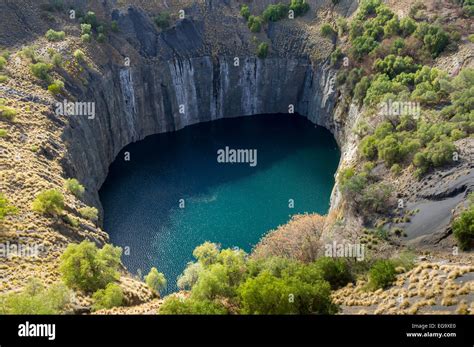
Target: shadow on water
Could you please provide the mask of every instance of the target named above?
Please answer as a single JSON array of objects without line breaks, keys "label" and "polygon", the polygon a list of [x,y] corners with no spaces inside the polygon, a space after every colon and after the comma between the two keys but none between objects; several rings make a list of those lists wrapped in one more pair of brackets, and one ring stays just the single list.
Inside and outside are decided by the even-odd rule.
[{"label": "shadow on water", "polygon": [[[124,148],[111,166],[107,179],[99,193],[105,210],[104,225],[113,243],[124,248],[129,247],[130,254],[123,257],[124,264],[135,274],[140,268],[145,274],[152,265],[164,272],[168,279],[168,292],[176,290],[176,278],[192,258],[192,249],[206,240],[221,243],[223,247],[238,246],[249,251],[265,232],[287,221],[290,214],[306,212],[326,213],[329,205],[329,199],[340,154],[334,139],[327,130],[315,126],[303,117],[294,115],[262,115],[221,120],[194,125],[174,133],[154,135]],[[217,162],[217,151],[226,147],[233,149],[257,149],[257,166],[251,167],[247,164],[222,164]],[[298,208],[291,210],[287,207],[289,198],[296,199]],[[124,161],[124,152],[130,152],[130,161]],[[179,207],[179,200],[184,199],[185,209]],[[306,168],[303,173],[297,171]]]}]

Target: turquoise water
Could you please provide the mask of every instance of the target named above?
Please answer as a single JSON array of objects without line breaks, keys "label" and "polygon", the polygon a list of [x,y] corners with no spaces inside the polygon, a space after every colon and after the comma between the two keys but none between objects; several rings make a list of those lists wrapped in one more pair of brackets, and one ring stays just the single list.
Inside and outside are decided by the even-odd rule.
[{"label": "turquoise water", "polygon": [[[221,120],[192,126],[174,133],[154,135],[124,148],[110,168],[110,172],[100,192],[105,213],[104,226],[114,244],[130,251],[129,255],[123,255],[123,262],[132,273],[141,272],[145,275],[153,265],[169,279],[166,293],[176,291],[176,278],[192,259],[192,249],[206,241],[218,242],[223,247],[239,247],[249,252],[266,232],[286,222],[292,214],[308,212],[326,213],[340,155],[336,142],[328,131],[320,127],[316,127],[304,118],[296,115],[262,115]],[[257,165],[253,168],[247,163],[217,163],[217,151],[226,147],[233,149],[257,149]],[[130,161],[124,161],[124,152],[130,152]],[[294,208],[289,208],[289,199],[294,200]]]}]

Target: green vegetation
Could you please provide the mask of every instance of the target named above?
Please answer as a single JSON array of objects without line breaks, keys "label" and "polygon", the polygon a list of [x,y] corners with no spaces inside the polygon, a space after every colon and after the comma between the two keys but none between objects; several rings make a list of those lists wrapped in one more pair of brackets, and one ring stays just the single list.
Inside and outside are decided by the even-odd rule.
[{"label": "green vegetation", "polygon": [[262,19],[258,16],[256,16],[250,15],[248,19],[248,26],[251,31],[251,32],[256,33],[261,31],[261,28],[263,23]]},{"label": "green vegetation", "polygon": [[52,67],[50,64],[48,64],[41,62],[40,62],[30,65],[30,69],[33,75],[37,78],[45,81],[49,81],[51,78],[49,74],[50,71]]},{"label": "green vegetation", "polygon": [[97,42],[102,43],[106,42],[107,38],[107,36],[103,33],[99,33],[97,37]]},{"label": "green vegetation", "polygon": [[84,34],[80,36],[82,37],[81,38],[82,42],[87,43],[91,42],[91,35],[89,34]]},{"label": "green vegetation", "polygon": [[371,290],[373,290],[381,288],[385,288],[389,286],[393,283],[396,278],[396,272],[394,263],[390,260],[377,260],[371,268],[369,272],[369,281],[368,285]]},{"label": "green vegetation", "polygon": [[76,50],[73,54],[77,61],[80,62],[84,62],[85,60],[85,56],[84,52],[78,49],[79,50]]},{"label": "green vegetation", "polygon": [[331,302],[330,295],[331,287],[337,288],[345,284],[352,279],[347,266],[343,260],[321,259],[314,263],[306,264],[295,260],[273,257],[256,260],[250,258],[241,250],[226,249],[220,250],[215,244],[206,242],[192,252],[197,261],[190,263],[178,280],[178,287],[190,290],[190,296],[186,299],[171,297],[166,298],[164,305],[160,308],[160,313],[194,313],[198,314],[219,313],[278,314],[314,313],[329,314],[337,312],[337,307]]},{"label": "green vegetation", "polygon": [[99,23],[98,21],[95,13],[91,11],[90,11],[86,13],[86,14],[82,19],[82,23],[84,24],[88,24],[90,25],[92,29],[96,29],[98,27]]},{"label": "green vegetation", "polygon": [[69,244],[60,259],[60,266],[59,270],[66,285],[73,289],[78,289],[87,292],[94,292],[105,287],[119,278],[119,273],[120,259],[122,252],[121,248],[107,244],[102,249],[98,249],[94,243],[89,241],[84,241],[79,244]]},{"label": "green vegetation", "polygon": [[473,247],[474,243],[474,194],[471,193],[469,200],[469,207],[459,215],[453,223],[453,233],[459,245],[462,250],[467,250]]},{"label": "green vegetation", "polygon": [[43,214],[56,215],[61,214],[64,208],[64,198],[61,192],[55,189],[51,189],[42,192],[38,194],[32,204],[33,211]]},{"label": "green vegetation", "polygon": [[304,0],[291,0],[289,8],[294,11],[296,17],[297,16],[302,16],[308,12],[310,8],[310,5]]},{"label": "green vegetation", "polygon": [[95,292],[92,296],[94,302],[92,308],[93,311],[104,309],[108,309],[119,306],[122,306],[124,299],[124,295],[122,290],[119,285],[114,283],[110,283],[106,285],[105,289],[100,289]]},{"label": "green vegetation", "polygon": [[64,40],[65,36],[65,32],[63,31],[56,31],[52,29],[50,29],[46,32],[45,36],[47,40],[51,42],[55,42]]},{"label": "green vegetation", "polygon": [[251,14],[249,9],[248,5],[242,5],[241,10],[240,8],[240,13],[243,18],[245,18],[245,20],[248,20]]},{"label": "green vegetation", "polygon": [[336,32],[330,24],[325,23],[325,24],[322,25],[320,30],[321,34],[323,37],[334,38],[337,34]]},{"label": "green vegetation", "polygon": [[[0,129],[0,138],[3,138],[7,136],[8,134],[7,130],[5,129]],[[0,199],[1,201],[1,197]]]},{"label": "green vegetation", "polygon": [[98,220],[98,212],[97,208],[93,207],[83,207],[78,210],[81,216],[89,220],[94,221],[94,222]]},{"label": "green vegetation", "polygon": [[63,59],[61,54],[59,53],[54,53],[51,57],[51,63],[56,67],[61,67],[63,62]]},{"label": "green vegetation", "polygon": [[13,121],[15,118],[17,114],[17,113],[16,109],[0,104],[0,120],[2,120]]},{"label": "green vegetation", "polygon": [[425,23],[421,23],[418,27],[415,32],[415,36],[419,39],[424,43],[424,47],[426,47],[433,57],[437,57],[444,49],[448,45],[449,41],[449,37],[447,33],[439,26]]},{"label": "green vegetation", "polygon": [[163,13],[161,13],[155,17],[154,21],[157,26],[162,29],[167,29],[170,25],[170,14],[165,12]]},{"label": "green vegetation", "polygon": [[267,43],[263,42],[261,43],[260,43],[257,49],[257,55],[260,59],[264,59],[266,58],[268,54],[269,46]]},{"label": "green vegetation", "polygon": [[111,31],[114,32],[118,32],[119,30],[119,26],[117,21],[113,20],[111,23]]},{"label": "green vegetation", "polygon": [[6,216],[14,214],[18,211],[16,207],[10,204],[8,200],[4,194],[0,193],[0,221],[2,221]]},{"label": "green vegetation", "polygon": [[64,83],[60,80],[55,80],[53,83],[48,86],[48,91],[52,93],[54,95],[58,95],[62,93],[64,89]]},{"label": "green vegetation", "polygon": [[7,59],[2,56],[0,56],[0,70],[3,70],[7,62]]},{"label": "green vegetation", "polygon": [[82,24],[81,25],[81,32],[83,35],[87,34],[91,34],[92,30],[92,25],[90,24],[84,23]]},{"label": "green vegetation", "polygon": [[8,81],[9,77],[5,75],[0,75],[0,83],[2,83],[2,84]]},{"label": "green vegetation", "polygon": [[279,3],[277,4],[272,4],[268,5],[266,9],[263,11],[262,16],[264,20],[268,22],[269,21],[275,22],[280,20],[286,17],[288,13],[289,8],[288,5],[282,4],[283,3]]},{"label": "green vegetation", "polygon": [[332,66],[333,66],[339,63],[339,62],[343,57],[344,56],[341,49],[340,48],[336,48],[331,54],[330,58],[330,62]]},{"label": "green vegetation", "polygon": [[82,197],[85,191],[85,190],[84,186],[80,184],[80,183],[77,179],[73,178],[69,179],[66,179],[64,185],[65,188],[77,197]]},{"label": "green vegetation", "polygon": [[0,314],[31,315],[43,315],[58,314],[62,312],[65,306],[70,300],[70,295],[69,291],[62,283],[56,284],[46,288],[36,279],[31,279],[25,288],[19,293],[13,293],[0,295]]},{"label": "green vegetation", "polygon": [[163,289],[166,288],[167,282],[165,277],[164,274],[160,273],[155,267],[152,267],[150,271],[146,277],[145,276],[145,281],[147,285],[158,293]]}]

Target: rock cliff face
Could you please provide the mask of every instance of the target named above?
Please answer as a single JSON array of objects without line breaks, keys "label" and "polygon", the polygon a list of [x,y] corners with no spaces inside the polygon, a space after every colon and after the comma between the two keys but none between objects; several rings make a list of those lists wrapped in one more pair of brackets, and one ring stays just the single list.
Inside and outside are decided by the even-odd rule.
[{"label": "rock cliff face", "polygon": [[[94,205],[100,206],[97,192],[106,177],[109,165],[124,146],[152,134],[175,131],[189,125],[224,118],[270,113],[288,113],[292,107],[295,112],[307,117],[316,124],[324,126],[333,131],[337,129],[332,116],[335,103],[335,71],[330,68],[327,59],[312,63],[307,54],[299,50],[301,54],[280,57],[277,52],[262,60],[245,47],[241,47],[232,54],[208,54],[201,23],[185,20],[172,29],[163,33],[156,33],[157,40],[153,40],[141,30],[150,25],[149,18],[132,8],[117,17],[124,28],[134,28],[126,33],[127,43],[122,47],[115,47],[123,57],[134,56],[131,66],[122,66],[109,62],[102,67],[103,75],[91,73],[89,86],[78,99],[95,102],[97,116],[92,120],[82,116],[72,119],[70,125],[63,134],[68,146],[68,155],[64,165],[69,176],[76,177],[86,185],[90,194],[89,198]],[[148,28],[151,33],[155,28]]]}]

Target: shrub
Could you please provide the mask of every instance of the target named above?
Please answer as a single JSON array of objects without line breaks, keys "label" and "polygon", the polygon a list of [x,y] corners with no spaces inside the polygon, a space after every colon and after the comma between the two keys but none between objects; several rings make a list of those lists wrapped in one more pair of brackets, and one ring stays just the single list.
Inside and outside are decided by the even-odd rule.
[{"label": "shrub", "polygon": [[8,82],[9,77],[5,75],[0,75],[0,83],[2,83],[2,84],[6,82],[7,80]]},{"label": "shrub", "polygon": [[314,283],[307,283],[293,276],[286,276],[280,279],[266,271],[264,271],[254,278],[250,278],[239,287],[238,291],[241,299],[242,313],[247,314],[308,314],[312,313],[321,314],[332,314],[337,312],[337,307],[332,303],[330,295],[331,293],[330,286],[328,282],[321,280]]},{"label": "shrub", "polygon": [[65,189],[66,189],[77,197],[82,197],[85,191],[85,190],[84,186],[80,184],[78,180],[74,178],[70,178],[72,179],[66,179],[64,185]]},{"label": "shrub", "polygon": [[384,29],[384,37],[388,38],[393,36],[398,35],[398,34],[400,30],[400,23],[398,17],[394,17],[388,21],[385,25],[383,31]]},{"label": "shrub", "polygon": [[436,58],[444,49],[448,44],[449,42],[449,37],[447,33],[439,26],[425,23],[421,23],[415,32],[416,37],[423,41],[424,45],[431,54],[433,58]]},{"label": "shrub", "polygon": [[105,34],[103,33],[99,33],[97,37],[97,41],[100,43],[102,43],[106,42],[107,38]]},{"label": "shrub", "polygon": [[362,36],[356,37],[352,43],[351,53],[355,59],[359,60],[366,56],[366,55],[374,50],[378,45],[378,43],[373,37],[364,35]]},{"label": "shrub", "polygon": [[89,11],[82,19],[82,23],[91,25],[92,28],[97,28],[98,24],[97,18],[95,13],[91,11]]},{"label": "shrub", "polygon": [[383,213],[390,209],[389,199],[390,199],[392,192],[392,188],[388,185],[381,183],[368,185],[364,190],[360,198],[360,208],[366,212]]},{"label": "shrub", "polygon": [[209,242],[206,242],[201,245],[196,247],[193,252],[193,255],[198,261],[200,263],[204,266],[207,266],[213,264],[217,261],[217,257],[219,253],[219,250],[217,245],[213,243]]},{"label": "shrub", "polygon": [[66,285],[71,288],[81,290],[87,292],[94,292],[105,287],[110,283],[118,279],[119,275],[118,271],[120,264],[120,259],[122,252],[121,248],[110,245],[105,245],[102,249],[98,249],[94,243],[89,241],[84,241],[79,244],[69,244],[60,258],[60,265],[59,270]]},{"label": "shrub", "polygon": [[85,61],[85,56],[84,52],[78,49],[78,50],[75,51],[73,55],[74,55],[74,56],[78,62],[82,62]]},{"label": "shrub", "polygon": [[263,19],[266,21],[270,21],[275,22],[280,20],[286,17],[288,13],[289,8],[287,5],[280,3],[276,4],[272,4],[267,6],[267,7],[262,14]]},{"label": "shrub", "polygon": [[396,274],[395,267],[392,261],[388,260],[377,260],[371,268],[369,272],[369,288],[373,290],[381,288],[385,288],[392,284],[396,278]]},{"label": "shrub", "polygon": [[120,286],[114,283],[109,283],[104,289],[100,289],[95,292],[92,296],[94,302],[92,308],[93,311],[104,309],[108,309],[122,305],[124,300],[124,295],[122,290]]},{"label": "shrub", "polygon": [[93,207],[83,207],[78,210],[81,216],[89,220],[94,221],[94,222],[98,220],[98,212],[97,208]]},{"label": "shrub", "polygon": [[268,54],[269,46],[267,43],[263,42],[261,43],[260,43],[257,49],[257,55],[260,59],[264,59],[266,58]]},{"label": "shrub", "polygon": [[159,28],[164,29],[168,28],[170,25],[170,14],[165,12],[158,14],[155,18],[155,23]]},{"label": "shrub", "polygon": [[38,59],[36,53],[37,46],[35,45],[31,45],[33,46],[27,46],[21,49],[20,55],[27,59],[29,59],[32,63],[36,63]]},{"label": "shrub", "polygon": [[365,19],[370,16],[375,14],[378,7],[382,5],[380,0],[365,0],[361,2],[357,16],[358,19]]},{"label": "shrub", "polygon": [[160,307],[158,313],[164,315],[213,315],[228,314],[227,310],[220,304],[212,301],[206,300],[195,300],[191,298],[184,299],[174,295],[166,297],[166,298]]},{"label": "shrub", "polygon": [[242,8],[241,6],[240,12],[241,16],[245,18],[245,20],[248,20],[250,16],[250,11],[248,5],[242,5]]},{"label": "shrub", "polygon": [[377,59],[374,63],[374,69],[379,72],[387,74],[392,79],[396,76],[404,72],[409,73],[417,71],[419,69],[419,65],[415,64],[412,58],[408,56],[402,57],[391,54],[382,59]]},{"label": "shrub", "polygon": [[0,56],[0,70],[4,70],[3,69],[5,66],[7,62],[7,58],[6,60],[3,56]]},{"label": "shrub", "polygon": [[62,65],[63,59],[61,54],[57,53],[56,53],[52,55],[51,60],[52,64],[57,67],[61,67]]},{"label": "shrub", "polygon": [[354,97],[361,106],[365,97],[370,86],[370,79],[366,76],[364,76],[356,85],[354,89]]},{"label": "shrub", "polygon": [[83,34],[81,37],[82,42],[87,43],[91,42],[91,35],[89,34]]},{"label": "shrub", "polygon": [[4,105],[0,105],[0,119],[3,120],[13,121],[17,114],[17,112],[14,108],[8,107]]},{"label": "shrub", "polygon": [[251,15],[248,19],[248,26],[251,31],[251,32],[256,33],[261,31],[262,24],[262,20],[259,16],[255,16]]},{"label": "shrub", "polygon": [[470,249],[473,245],[474,241],[474,204],[469,209],[461,213],[461,215],[454,221],[453,226],[453,233],[459,245],[462,250],[466,250]]},{"label": "shrub", "polygon": [[58,215],[63,211],[64,207],[64,198],[61,192],[55,189],[51,189],[42,192],[38,194],[32,204],[32,209],[36,212],[43,214]]},{"label": "shrub", "polygon": [[344,56],[340,48],[338,47],[331,53],[330,62],[333,66],[337,64],[343,57]]},{"label": "shrub", "polygon": [[290,4],[289,9],[294,11],[296,17],[297,16],[301,16],[305,14],[309,11],[310,7],[310,5],[304,0],[291,0]]},{"label": "shrub", "polygon": [[46,63],[38,62],[38,63],[30,65],[30,67],[31,71],[36,78],[47,81],[50,79],[49,73],[51,69],[51,65]]},{"label": "shrub", "polygon": [[390,169],[391,173],[395,175],[396,176],[400,175],[400,174],[402,171],[402,169],[400,165],[398,164],[393,164]]},{"label": "shrub", "polygon": [[163,289],[166,288],[167,282],[167,281],[163,273],[159,273],[157,269],[153,266],[150,271],[146,277],[145,276],[145,281],[147,285],[158,293]]},{"label": "shrub", "polygon": [[111,23],[111,31],[114,32],[118,32],[119,30],[119,26],[117,21],[113,20]]},{"label": "shrub", "polygon": [[91,34],[92,26],[91,24],[90,24],[85,23],[81,24],[81,32],[83,35],[86,34]]},{"label": "shrub", "polygon": [[52,29],[50,29],[46,32],[45,37],[46,37],[48,41],[53,42],[61,41],[64,40],[65,36],[65,32],[63,31],[56,31]]},{"label": "shrub", "polygon": [[8,215],[14,214],[17,212],[17,208],[10,204],[8,200],[4,194],[0,193],[0,221],[1,221]]},{"label": "shrub", "polygon": [[322,25],[320,31],[322,36],[325,37],[333,38],[336,34],[335,30],[334,30],[330,24],[325,23],[325,24]]},{"label": "shrub", "polygon": [[6,129],[0,129],[0,138],[6,137],[8,133]]},{"label": "shrub", "polygon": [[0,314],[31,315],[40,315],[59,314],[70,300],[70,291],[61,283],[55,284],[47,288],[46,288],[35,279],[31,279],[25,288],[19,293],[15,293],[5,294],[0,296]]},{"label": "shrub", "polygon": [[470,42],[474,43],[474,34],[470,34],[468,37],[468,39]]},{"label": "shrub", "polygon": [[64,84],[63,82],[59,80],[55,80],[53,83],[48,86],[48,91],[52,93],[54,95],[58,95],[62,93],[64,88]]},{"label": "shrub", "polygon": [[342,259],[335,259],[328,257],[323,257],[318,259],[315,263],[315,265],[319,271],[321,271],[322,278],[330,284],[332,289],[337,289],[344,286],[353,280],[348,266],[346,261]]}]

